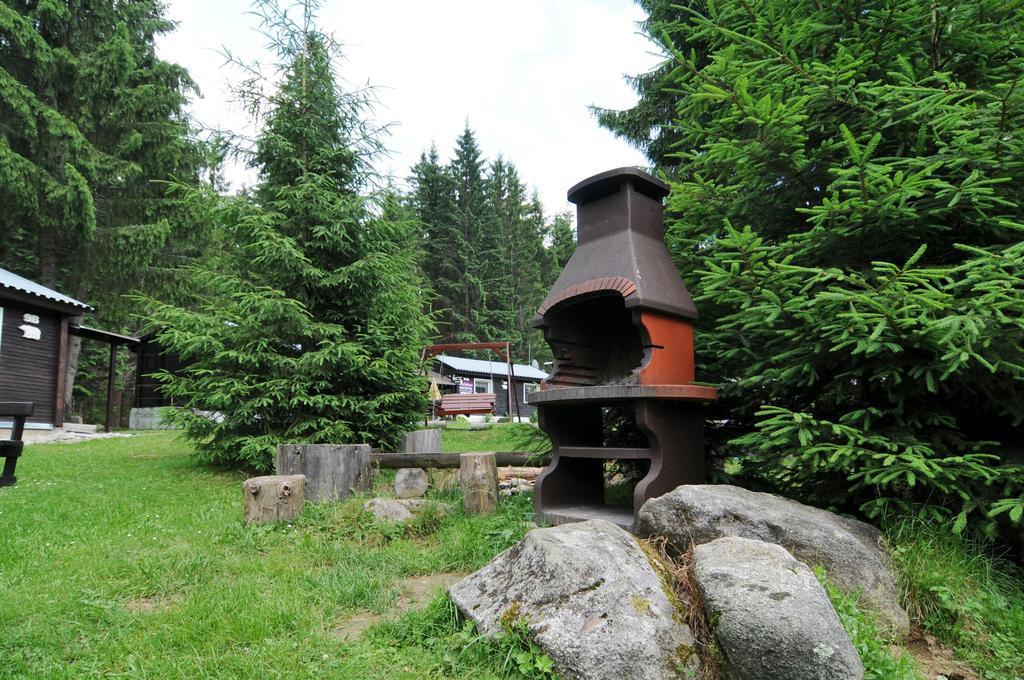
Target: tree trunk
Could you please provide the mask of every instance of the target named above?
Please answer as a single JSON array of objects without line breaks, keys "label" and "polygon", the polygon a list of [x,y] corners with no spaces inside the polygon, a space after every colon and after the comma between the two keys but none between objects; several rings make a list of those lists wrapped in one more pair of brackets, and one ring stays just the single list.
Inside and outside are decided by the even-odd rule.
[{"label": "tree trunk", "polygon": [[343,445],[321,444],[291,445],[283,444],[278,446],[276,471],[278,475],[305,475],[305,495],[312,502],[336,501],[346,498],[354,491],[369,489],[372,481],[370,461],[371,447],[366,444]]},{"label": "tree trunk", "polygon": [[286,476],[264,476],[248,479],[243,484],[244,510],[244,520],[247,524],[285,521],[300,514],[304,506],[304,489],[305,477],[301,475],[288,475]]},{"label": "tree trunk", "polygon": [[461,455],[460,476],[460,481],[463,497],[463,507],[467,513],[480,515],[489,514],[496,510],[498,497],[496,456],[492,451],[485,453],[467,453]]},{"label": "tree trunk", "polygon": [[[400,451],[404,454],[414,454],[424,452],[441,452],[442,430],[436,427],[435,429],[422,429],[409,432],[404,435],[400,445]],[[396,494],[403,497],[399,490],[405,488],[399,485],[400,477],[396,475],[395,488]],[[422,471],[422,478],[428,478],[427,471],[418,467],[412,469]]]}]

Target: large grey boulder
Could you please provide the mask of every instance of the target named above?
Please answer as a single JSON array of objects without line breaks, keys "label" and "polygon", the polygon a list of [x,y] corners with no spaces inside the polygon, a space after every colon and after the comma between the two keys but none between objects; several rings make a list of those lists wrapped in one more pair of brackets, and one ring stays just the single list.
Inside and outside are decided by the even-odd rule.
[{"label": "large grey boulder", "polygon": [[725,537],[697,546],[693,552],[692,571],[713,633],[723,653],[729,677],[739,680],[858,680],[864,676],[864,668],[825,592],[809,567],[778,545],[737,537]]},{"label": "large grey boulder", "polygon": [[845,592],[861,592],[861,605],[876,614],[881,628],[894,636],[905,638],[909,631],[909,617],[899,602],[899,593],[879,531],[868,524],[771,494],[756,492],[729,485],[684,485],[660,497],[647,501],[640,510],[637,522],[638,535],[663,535],[680,552],[724,536],[737,536],[782,545],[801,561],[823,567],[830,578]]},{"label": "large grey boulder", "polygon": [[504,622],[524,619],[534,640],[551,657],[560,676],[567,679],[650,680],[679,677],[684,669],[695,673],[699,668],[693,637],[669,595],[662,574],[657,572],[633,536],[608,521],[593,520],[585,522],[531,530],[521,542],[498,556],[490,564],[451,587],[449,593],[462,614],[473,621],[481,632],[490,636],[502,632]]}]

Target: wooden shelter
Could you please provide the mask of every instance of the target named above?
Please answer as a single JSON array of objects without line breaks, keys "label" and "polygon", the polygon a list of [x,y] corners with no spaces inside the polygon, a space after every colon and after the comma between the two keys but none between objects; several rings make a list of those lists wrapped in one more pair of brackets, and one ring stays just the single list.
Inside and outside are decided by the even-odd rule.
[{"label": "wooden shelter", "polygon": [[[133,349],[139,344],[136,338],[91,328],[81,325],[83,315],[94,310],[90,305],[0,268],[0,402],[33,402],[33,413],[25,422],[25,429],[51,429],[63,426],[65,406],[64,399],[69,335],[74,335],[111,344],[111,356],[108,387],[107,428],[113,427],[112,398],[116,348],[123,346]],[[0,420],[0,428],[9,429],[13,422]]]}]

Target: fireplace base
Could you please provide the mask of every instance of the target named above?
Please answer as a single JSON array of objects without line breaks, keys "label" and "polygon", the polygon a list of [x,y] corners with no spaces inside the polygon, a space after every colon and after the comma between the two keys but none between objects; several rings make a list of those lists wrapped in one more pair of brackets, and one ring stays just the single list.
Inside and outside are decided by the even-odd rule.
[{"label": "fireplace base", "polygon": [[[648,499],[662,495],[682,484],[704,483],[703,428],[703,400],[671,400],[658,398],[616,399],[585,399],[578,397],[563,401],[542,400],[545,392],[530,396],[537,397],[540,427],[551,438],[553,449],[551,462],[538,478],[534,489],[536,517],[539,522],[555,524],[598,518],[607,519],[632,531],[636,513]],[[649,468],[637,484],[627,505],[612,505],[606,498],[605,472],[607,462],[616,460],[647,461]],[[604,443],[602,410],[610,406],[635,408],[635,423],[648,444],[641,447],[608,446]],[[549,395],[563,390],[547,390]]]}]

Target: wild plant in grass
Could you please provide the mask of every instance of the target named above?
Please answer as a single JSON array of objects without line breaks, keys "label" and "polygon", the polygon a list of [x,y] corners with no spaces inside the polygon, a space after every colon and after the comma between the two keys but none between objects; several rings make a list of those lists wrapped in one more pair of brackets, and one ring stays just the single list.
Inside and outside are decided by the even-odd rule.
[{"label": "wild plant in grass", "polygon": [[1019,567],[993,555],[987,547],[964,537],[952,535],[943,527],[921,520],[904,520],[891,525],[885,533],[905,592],[908,611],[917,625],[956,649],[958,657],[966,660],[986,678],[1012,678],[1024,675],[1024,574]]}]

